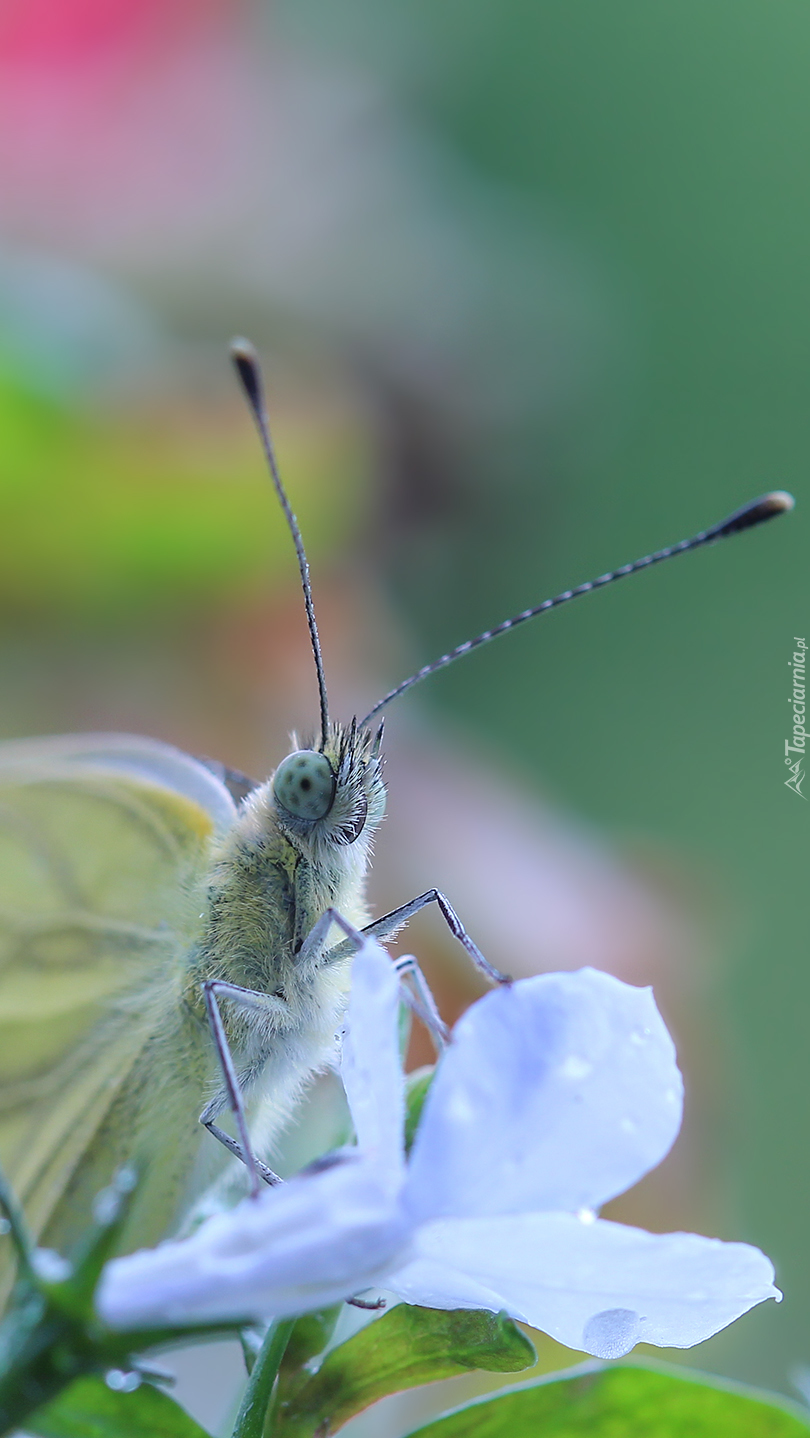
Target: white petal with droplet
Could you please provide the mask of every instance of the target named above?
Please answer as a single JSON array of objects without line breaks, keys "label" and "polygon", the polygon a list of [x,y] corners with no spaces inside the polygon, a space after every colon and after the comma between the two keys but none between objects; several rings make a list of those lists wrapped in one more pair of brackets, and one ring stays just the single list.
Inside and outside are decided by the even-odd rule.
[{"label": "white petal with droplet", "polygon": [[446,1308],[482,1305],[505,1310],[570,1347],[608,1358],[620,1356],[639,1342],[685,1348],[706,1339],[765,1298],[779,1298],[770,1261],[755,1247],[680,1233],[655,1235],[599,1219],[588,1225],[572,1214],[549,1213],[498,1218],[439,1220],[423,1226],[415,1238],[414,1258],[388,1282],[408,1302]]},{"label": "white petal with droplet", "polygon": [[300,1177],[240,1204],[234,1211],[210,1218],[188,1238],[111,1261],[105,1268],[96,1303],[101,1316],[115,1328],[222,1318],[266,1318],[299,1313],[330,1304],[380,1282],[396,1253],[408,1253],[409,1229],[391,1200],[386,1185],[380,1186],[361,1158],[350,1158],[329,1169]]},{"label": "white petal with droplet", "polygon": [[457,1024],[429,1094],[411,1158],[406,1200],[417,1218],[598,1207],[633,1184],[668,1152],[680,1126],[682,1086],[672,1041],[657,1010],[650,990],[631,987],[608,975],[587,968],[577,973],[542,975],[490,993],[470,1009]]}]

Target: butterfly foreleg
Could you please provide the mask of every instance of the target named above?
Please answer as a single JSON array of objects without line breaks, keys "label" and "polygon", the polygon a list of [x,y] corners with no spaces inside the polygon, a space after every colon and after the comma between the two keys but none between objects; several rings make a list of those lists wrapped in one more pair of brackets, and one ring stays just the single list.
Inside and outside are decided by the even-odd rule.
[{"label": "butterfly foreleg", "polygon": [[[360,948],[366,935],[376,936],[371,929],[357,930],[336,909],[329,907],[316,921],[303,943],[298,956],[299,962],[317,963],[320,958],[326,965],[341,961],[349,957]],[[401,980],[410,979],[411,990],[402,982],[403,997],[420,1017],[435,1038],[437,1049],[441,1050],[447,1038],[447,1030],[440,1017],[435,1001],[425,978],[415,958],[408,956],[393,961]],[[324,944],[333,925],[343,929],[348,937],[322,955]]]},{"label": "butterfly foreleg", "polygon": [[[320,957],[330,930],[334,924],[341,928],[348,937],[339,944],[343,956],[347,957],[354,953],[362,942],[362,935],[336,910],[329,907],[315,922],[304,939],[297,956],[298,965],[302,967],[317,962]],[[329,950],[330,961],[333,950]]]},{"label": "butterfly foreleg", "polygon": [[511,982],[509,977],[503,974],[488,961],[470,936],[447,898],[437,888],[432,888],[370,924],[362,931],[380,938],[390,936],[419,911],[431,903],[436,903],[451,933],[460,942],[475,964],[492,982],[502,984]]},{"label": "butterfly foreleg", "polygon": [[[448,1030],[440,1015],[432,991],[424,974],[415,957],[408,955],[398,957],[393,960],[395,969],[400,977],[403,994],[410,1007],[422,1021],[431,1035],[438,1055],[442,1054],[448,1039]],[[411,989],[406,988],[405,979],[410,981]]]},{"label": "butterfly foreleg", "polygon": [[[422,1020],[433,1036],[438,1051],[442,1050],[447,1038],[447,1032],[426,979],[416,959],[410,955],[392,960],[402,983],[403,998]],[[317,960],[330,929],[334,923],[349,936],[327,952],[323,961],[327,964],[342,961],[358,950],[366,936],[378,937],[374,925],[361,931],[356,930],[334,908],[328,908],[316,922],[303,944],[298,959]],[[406,986],[405,979],[410,980],[410,988]]]},{"label": "butterfly foreleg", "polygon": [[[492,982],[502,984],[511,982],[509,976],[503,974],[486,959],[470,936],[447,898],[437,889],[433,888],[375,920],[361,931],[365,935],[380,939],[393,937],[413,916],[430,903],[436,903],[452,934],[462,944],[474,963]],[[329,952],[329,962],[337,961],[353,951],[350,941],[345,941]]]},{"label": "butterfly foreleg", "polygon": [[203,1110],[199,1121],[210,1133],[247,1167],[251,1183],[251,1191],[254,1196],[260,1191],[260,1179],[271,1186],[280,1183],[282,1179],[254,1155],[250,1141],[242,1093],[217,1000],[217,995],[230,999],[246,1009],[258,1010],[265,1013],[277,1011],[282,1002],[274,996],[251,990],[223,981],[212,980],[206,982],[203,987],[207,1014],[214,1044],[224,1081],[225,1099],[233,1114],[241,1142],[236,1141],[213,1121],[224,1106],[222,1095],[217,1095]]}]

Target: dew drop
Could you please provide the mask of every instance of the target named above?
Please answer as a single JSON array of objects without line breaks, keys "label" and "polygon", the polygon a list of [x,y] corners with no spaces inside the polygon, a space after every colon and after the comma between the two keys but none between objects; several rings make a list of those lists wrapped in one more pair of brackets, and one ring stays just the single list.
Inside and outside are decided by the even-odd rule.
[{"label": "dew drop", "polygon": [[105,1375],[105,1382],[108,1388],[116,1392],[131,1393],[136,1391],[141,1385],[141,1375],[134,1371],[127,1371],[114,1368],[107,1371]]},{"label": "dew drop", "polygon": [[614,1359],[624,1356],[633,1348],[638,1340],[640,1321],[639,1316],[635,1311],[621,1308],[617,1308],[600,1312],[592,1316],[585,1325],[583,1334],[582,1347],[593,1356],[604,1359]]},{"label": "dew drop", "polygon": [[48,1283],[58,1283],[66,1281],[71,1275],[72,1268],[69,1262],[62,1256],[53,1250],[42,1248],[35,1250],[32,1256],[32,1265],[38,1277]]},{"label": "dew drop", "polygon": [[561,1077],[570,1080],[582,1080],[588,1077],[592,1070],[592,1064],[578,1055],[569,1055],[559,1067],[558,1072]]},{"label": "dew drop", "polygon": [[645,1045],[651,1034],[651,1029],[647,1026],[632,1030],[630,1036],[630,1042],[640,1046]]},{"label": "dew drop", "polygon": [[459,1091],[455,1091],[446,1105],[446,1115],[454,1125],[468,1127],[474,1123],[476,1115],[473,1107],[466,1095]]},{"label": "dew drop", "polygon": [[93,1217],[97,1224],[107,1227],[114,1222],[120,1212],[120,1196],[111,1186],[98,1193],[93,1201],[92,1210]]}]

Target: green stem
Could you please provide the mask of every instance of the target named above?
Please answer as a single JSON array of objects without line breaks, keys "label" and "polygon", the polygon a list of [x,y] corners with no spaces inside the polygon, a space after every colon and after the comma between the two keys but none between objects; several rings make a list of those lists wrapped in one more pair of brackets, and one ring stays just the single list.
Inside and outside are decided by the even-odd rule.
[{"label": "green stem", "polygon": [[73,1355],[69,1342],[70,1325],[63,1317],[46,1314],[44,1302],[33,1293],[26,1307],[9,1315],[0,1327],[0,1434],[5,1435],[23,1427],[28,1416],[53,1398],[76,1377],[93,1369],[94,1365],[88,1355]]},{"label": "green stem", "polygon": [[275,1321],[269,1328],[261,1349],[254,1363],[248,1385],[237,1415],[232,1438],[262,1438],[265,1427],[265,1421],[270,1404],[277,1375],[296,1320],[294,1318]]},{"label": "green stem", "polygon": [[16,1252],[19,1276],[26,1277],[36,1285],[36,1279],[32,1264],[32,1255],[34,1244],[29,1232],[22,1210],[1,1169],[0,1171],[0,1209],[4,1214],[9,1226],[8,1232]]}]

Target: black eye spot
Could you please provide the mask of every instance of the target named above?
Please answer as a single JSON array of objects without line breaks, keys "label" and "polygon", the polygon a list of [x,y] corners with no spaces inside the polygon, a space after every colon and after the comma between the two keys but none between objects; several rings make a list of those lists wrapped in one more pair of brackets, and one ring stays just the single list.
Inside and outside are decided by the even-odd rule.
[{"label": "black eye spot", "polygon": [[301,789],[306,792],[310,790],[312,786],[310,778],[305,777],[301,779],[300,784]]}]

